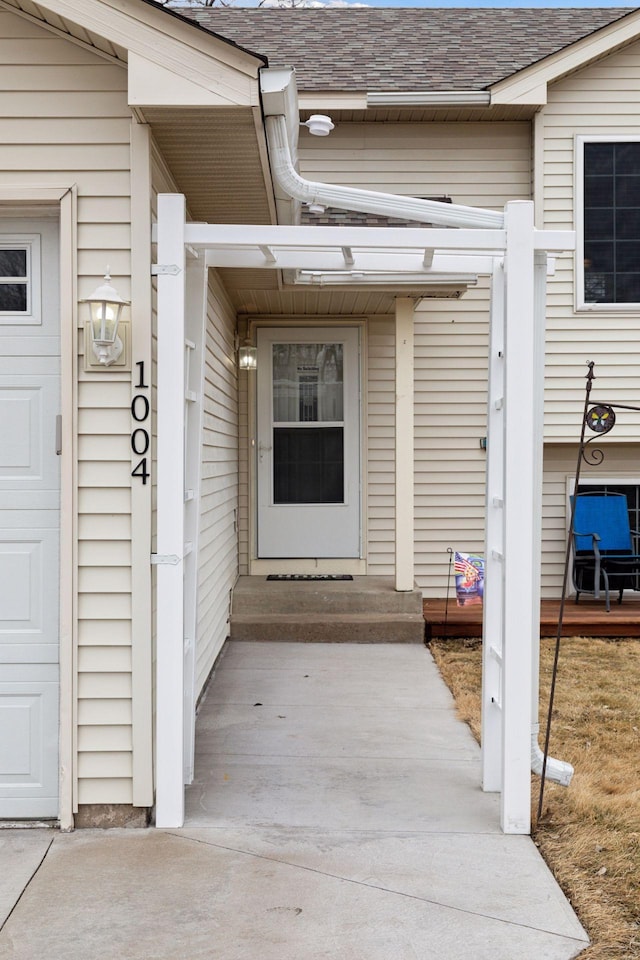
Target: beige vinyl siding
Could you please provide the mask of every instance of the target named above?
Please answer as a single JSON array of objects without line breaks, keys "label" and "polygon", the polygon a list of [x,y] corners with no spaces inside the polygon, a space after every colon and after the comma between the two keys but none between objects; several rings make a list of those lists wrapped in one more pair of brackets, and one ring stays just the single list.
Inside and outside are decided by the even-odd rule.
[{"label": "beige vinyl siding", "polygon": [[371,318],[367,324],[366,339],[367,349],[366,422],[368,435],[366,439],[366,512],[364,523],[368,574],[376,575],[393,575],[395,568],[395,335],[394,317],[384,318]]},{"label": "beige vinyl siding", "polygon": [[[216,272],[210,270],[207,303],[207,328],[205,350],[204,410],[201,443],[201,474],[198,579],[198,616],[196,642],[196,698],[201,692],[215,660],[228,634],[230,595],[238,574],[238,476],[239,456],[237,435],[239,418],[237,373],[235,361],[235,316]],[[159,150],[154,146],[152,157],[152,210],[154,222],[157,218],[157,194],[180,192]],[[154,428],[154,453],[153,480],[155,484],[155,433],[157,421],[157,372],[155,359],[157,355],[156,288],[153,284],[153,375],[152,413]],[[154,673],[155,677],[156,595],[155,568],[153,568],[153,625]],[[155,496],[152,522],[154,538],[156,529]]]},{"label": "beige vinyl siding", "polygon": [[[126,70],[108,64],[85,49],[55,37],[20,17],[0,10],[0,84],[3,90],[0,181],[4,187],[45,186],[78,185],[78,295],[83,298],[98,284],[108,263],[121,296],[130,296],[130,205],[129,201],[130,117],[126,94]],[[84,373],[84,313],[79,313],[78,423],[77,427],[78,477],[78,591],[77,614],[78,668],[77,693],[78,742],[76,803],[131,803],[131,644],[130,457],[128,448],[130,391],[128,373]]]},{"label": "beige vinyl siding", "polygon": [[[468,291],[460,300],[424,300],[417,309],[415,327],[415,579],[427,597],[446,595],[449,547],[470,552],[483,549],[486,455],[479,444],[486,431],[486,392],[489,304],[489,282],[482,278],[477,287]],[[304,136],[300,147],[301,173],[310,179],[418,196],[448,196],[456,203],[502,209],[507,200],[531,198],[531,140],[529,123],[340,124],[327,142],[317,146]],[[394,507],[394,328],[392,319],[369,321],[367,475],[367,568],[370,573],[393,574],[395,526]]]},{"label": "beige vinyl siding", "polygon": [[406,124],[340,123],[327,141],[319,144],[308,134],[301,134],[299,153],[301,174],[308,179],[350,185],[372,190],[418,196],[447,196],[459,204],[502,208],[506,199],[530,198],[530,128],[528,123],[485,123],[440,123]]},{"label": "beige vinyl siding", "polygon": [[465,552],[481,552],[483,548],[486,452],[479,445],[486,432],[486,408],[488,333],[488,281],[484,279],[459,301],[424,301],[416,312],[415,333],[415,559],[416,580],[427,596],[441,597],[446,595],[449,560],[448,548]]},{"label": "beige vinyl siding", "polygon": [[[78,537],[80,546],[78,581],[78,803],[132,803],[131,685],[131,532],[130,375],[112,372],[105,375],[84,372],[84,336],[79,338],[78,429]],[[74,148],[75,179],[78,184],[78,287],[81,297],[91,291],[108,264],[111,268],[113,281],[123,296],[130,297],[130,202],[129,197],[130,119],[126,101],[124,70],[111,66],[112,86],[121,90],[117,117],[109,118],[98,141],[94,130],[102,128],[102,121],[84,124],[93,128],[82,149]],[[81,136],[77,120],[70,129]]]},{"label": "beige vinyl siding", "polygon": [[[573,256],[565,255],[558,260],[556,276],[550,279],[548,300],[545,434],[553,442],[576,441],[579,431],[587,360],[595,360],[597,378],[593,394],[622,404],[637,402],[637,371],[640,360],[640,311],[629,310],[611,311],[601,309],[575,312]],[[547,104],[538,122],[537,135],[543,137],[543,150],[538,149],[537,156],[543,155],[544,225],[554,229],[574,229],[576,136],[640,137],[640,43],[635,43],[551,85]],[[640,416],[629,413],[619,419],[615,439],[630,441],[638,436]]]},{"label": "beige vinyl siding", "polygon": [[[576,470],[577,444],[548,444],[545,450],[543,500],[543,536],[542,597],[558,597],[562,581],[569,516],[569,481],[575,479]],[[629,482],[640,485],[640,467],[634,466],[640,463],[638,443],[613,443],[605,438],[599,445],[605,454],[605,459],[599,467],[589,467],[583,463],[581,470],[581,481],[610,482]]]},{"label": "beige vinyl siding", "polygon": [[207,324],[203,399],[204,409],[202,440],[198,577],[198,620],[196,654],[196,697],[201,691],[228,633],[231,591],[238,576],[238,390],[234,340],[235,330],[235,314],[214,271],[210,271],[207,307]]}]

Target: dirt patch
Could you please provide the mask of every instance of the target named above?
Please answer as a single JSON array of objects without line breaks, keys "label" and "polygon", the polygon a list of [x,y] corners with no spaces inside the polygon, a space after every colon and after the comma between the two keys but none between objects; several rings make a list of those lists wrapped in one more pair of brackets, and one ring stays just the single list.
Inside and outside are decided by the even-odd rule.
[{"label": "dirt patch", "polygon": [[[574,637],[562,641],[551,734],[550,755],[570,762],[576,771],[569,789],[546,782],[543,817],[534,829],[534,839],[593,941],[580,960],[640,960],[640,639],[611,640]],[[452,691],[461,717],[468,723],[479,741],[480,734],[481,644],[478,640],[433,641],[431,649],[443,676]],[[547,638],[541,642],[541,746],[543,742],[555,641]],[[533,814],[537,809],[539,779],[533,776]]]}]

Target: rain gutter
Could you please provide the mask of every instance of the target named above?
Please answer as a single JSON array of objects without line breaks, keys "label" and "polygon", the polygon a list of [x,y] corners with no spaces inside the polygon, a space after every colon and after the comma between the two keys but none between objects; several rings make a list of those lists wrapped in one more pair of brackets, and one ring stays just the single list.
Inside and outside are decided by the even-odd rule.
[{"label": "rain gutter", "polygon": [[366,93],[367,107],[390,106],[400,107],[409,106],[469,106],[482,107],[491,105],[491,93],[487,91],[410,91],[406,92],[390,91],[377,91]]}]

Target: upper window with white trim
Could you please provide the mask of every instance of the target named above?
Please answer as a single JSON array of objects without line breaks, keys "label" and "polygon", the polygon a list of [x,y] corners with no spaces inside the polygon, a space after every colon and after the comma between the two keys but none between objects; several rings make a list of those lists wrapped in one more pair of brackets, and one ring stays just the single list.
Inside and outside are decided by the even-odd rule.
[{"label": "upper window with white trim", "polygon": [[579,175],[578,192],[582,194],[579,222],[583,254],[581,267],[578,271],[580,286],[579,306],[586,308],[600,306],[615,308],[640,307],[640,140],[606,140],[601,138],[590,140],[579,138]]}]

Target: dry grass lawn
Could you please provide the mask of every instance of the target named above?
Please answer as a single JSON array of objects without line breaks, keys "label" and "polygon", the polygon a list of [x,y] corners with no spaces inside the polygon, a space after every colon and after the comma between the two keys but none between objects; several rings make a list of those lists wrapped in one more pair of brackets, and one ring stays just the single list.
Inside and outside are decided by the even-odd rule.
[{"label": "dry grass lawn", "polygon": [[[640,639],[608,640],[574,638],[562,640],[549,754],[574,765],[575,775],[568,789],[546,781],[542,821],[534,826],[534,839],[591,937],[592,945],[580,955],[582,960],[640,960]],[[460,714],[479,740],[481,661],[480,641],[434,641],[430,646],[440,669],[454,695]],[[541,744],[542,748],[555,640],[543,640],[541,652]],[[533,821],[538,806],[539,779],[533,776]]]}]

